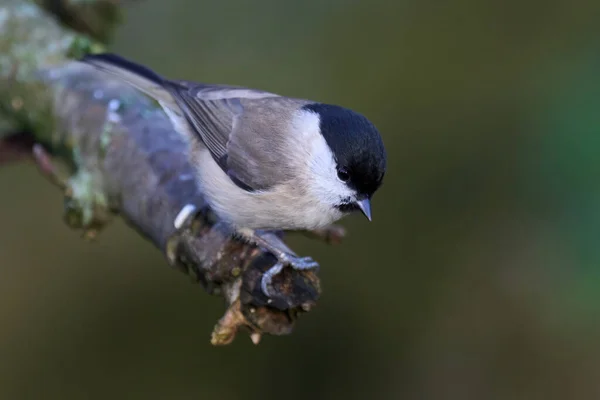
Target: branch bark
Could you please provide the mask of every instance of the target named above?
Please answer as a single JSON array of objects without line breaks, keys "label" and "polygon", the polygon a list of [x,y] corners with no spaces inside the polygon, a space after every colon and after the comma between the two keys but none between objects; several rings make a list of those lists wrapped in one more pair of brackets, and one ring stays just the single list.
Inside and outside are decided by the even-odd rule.
[{"label": "branch bark", "polygon": [[[154,101],[124,84],[111,80],[86,67],[67,61],[101,45],[86,33],[105,39],[114,23],[102,23],[102,18],[112,18],[113,13],[93,14],[93,2],[101,10],[118,5],[116,0],[87,0],[84,8],[73,7],[76,0],[62,0],[70,5],[70,20],[93,20],[103,33],[71,31],[87,24],[70,24],[66,28],[50,13],[57,8],[42,8],[55,1],[4,0],[0,12],[0,127],[25,130],[52,155],[52,161],[39,145],[35,153],[39,165],[65,192],[65,219],[71,227],[83,230],[90,238],[115,215],[120,215],[135,229],[162,250],[170,265],[188,274],[210,293],[224,297],[228,307],[223,318],[215,325],[211,341],[215,345],[230,343],[241,326],[247,328],[256,344],[263,333],[286,334],[291,332],[298,314],[311,310],[320,294],[319,280],[313,271],[297,271],[287,268],[273,280],[273,296],[269,299],[260,291],[262,273],[275,264],[275,258],[262,250],[232,239],[226,228],[208,210],[186,157],[189,148]],[[181,229],[175,229],[174,220],[188,204],[196,209]],[[270,239],[285,247],[277,232]],[[68,172],[64,173],[54,164],[61,160]],[[87,14],[78,16],[78,8]]]}]

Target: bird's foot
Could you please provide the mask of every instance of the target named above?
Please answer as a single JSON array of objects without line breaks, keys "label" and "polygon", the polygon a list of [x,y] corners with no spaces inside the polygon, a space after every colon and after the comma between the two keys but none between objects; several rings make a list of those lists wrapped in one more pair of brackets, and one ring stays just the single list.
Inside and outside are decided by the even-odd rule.
[{"label": "bird's foot", "polygon": [[273,278],[282,271],[284,267],[288,266],[296,270],[318,270],[319,264],[310,257],[297,257],[285,244],[275,237],[269,237],[270,233],[266,231],[258,231],[247,229],[238,229],[237,234],[248,242],[261,247],[275,256],[278,262],[263,274],[261,281],[261,291],[268,297],[272,297],[269,289],[272,285]]},{"label": "bird's foot", "polygon": [[273,278],[282,271],[285,265],[297,270],[307,270],[314,269],[318,271],[320,265],[310,257],[299,257],[281,252],[276,255],[278,262],[263,274],[261,282],[261,289],[266,296],[271,297],[269,287],[271,286]]}]

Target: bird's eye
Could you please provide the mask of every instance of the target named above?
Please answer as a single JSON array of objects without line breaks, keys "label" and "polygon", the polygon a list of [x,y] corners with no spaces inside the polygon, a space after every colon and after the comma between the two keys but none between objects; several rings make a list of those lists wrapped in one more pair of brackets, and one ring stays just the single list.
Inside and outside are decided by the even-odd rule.
[{"label": "bird's eye", "polygon": [[337,173],[338,178],[342,181],[344,182],[348,181],[350,177],[349,174],[345,168],[340,168]]}]

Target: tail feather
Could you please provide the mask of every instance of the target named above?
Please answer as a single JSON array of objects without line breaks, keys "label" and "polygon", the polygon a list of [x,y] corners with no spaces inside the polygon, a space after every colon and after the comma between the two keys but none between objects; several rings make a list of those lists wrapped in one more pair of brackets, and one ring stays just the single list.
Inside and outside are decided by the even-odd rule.
[{"label": "tail feather", "polygon": [[145,67],[117,55],[109,53],[88,55],[81,59],[80,62],[87,64],[99,70],[123,81],[131,85],[150,96],[163,103],[169,104],[173,102],[172,98],[165,88],[167,81],[153,71]]},{"label": "tail feather", "polygon": [[124,70],[137,75],[159,85],[163,83],[163,78],[153,71],[146,67],[124,58],[118,55],[110,53],[103,53],[99,54],[93,54],[87,55],[81,59],[81,61],[95,66],[108,72],[115,71],[116,67],[119,71]]}]

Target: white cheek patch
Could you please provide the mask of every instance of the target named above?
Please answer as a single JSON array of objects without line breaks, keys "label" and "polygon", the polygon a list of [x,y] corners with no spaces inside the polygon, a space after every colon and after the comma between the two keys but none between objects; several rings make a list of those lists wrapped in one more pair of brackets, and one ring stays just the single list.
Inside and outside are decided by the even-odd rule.
[{"label": "white cheek patch", "polygon": [[302,161],[304,166],[306,165],[306,161],[310,161],[313,153],[313,148],[318,145],[319,140],[323,141],[323,138],[320,133],[320,118],[318,114],[306,111],[301,111],[295,114],[291,124],[292,135],[295,139],[295,147],[289,150],[300,152],[301,150]]},{"label": "white cheek patch", "polygon": [[315,143],[312,149],[311,169],[315,177],[314,181],[313,189],[320,200],[332,205],[337,205],[343,198],[354,197],[353,191],[337,177],[337,166],[331,151],[323,138],[320,142]]},{"label": "white cheek patch", "polygon": [[306,179],[309,184],[309,189],[319,202],[323,203],[329,206],[335,206],[344,198],[351,198],[355,196],[353,191],[337,177],[337,166],[333,155],[325,139],[320,132],[320,118],[317,113],[306,111],[301,111],[296,117],[293,124],[296,134],[303,142],[298,144],[298,148],[306,150],[305,159],[305,170],[307,173]]}]

